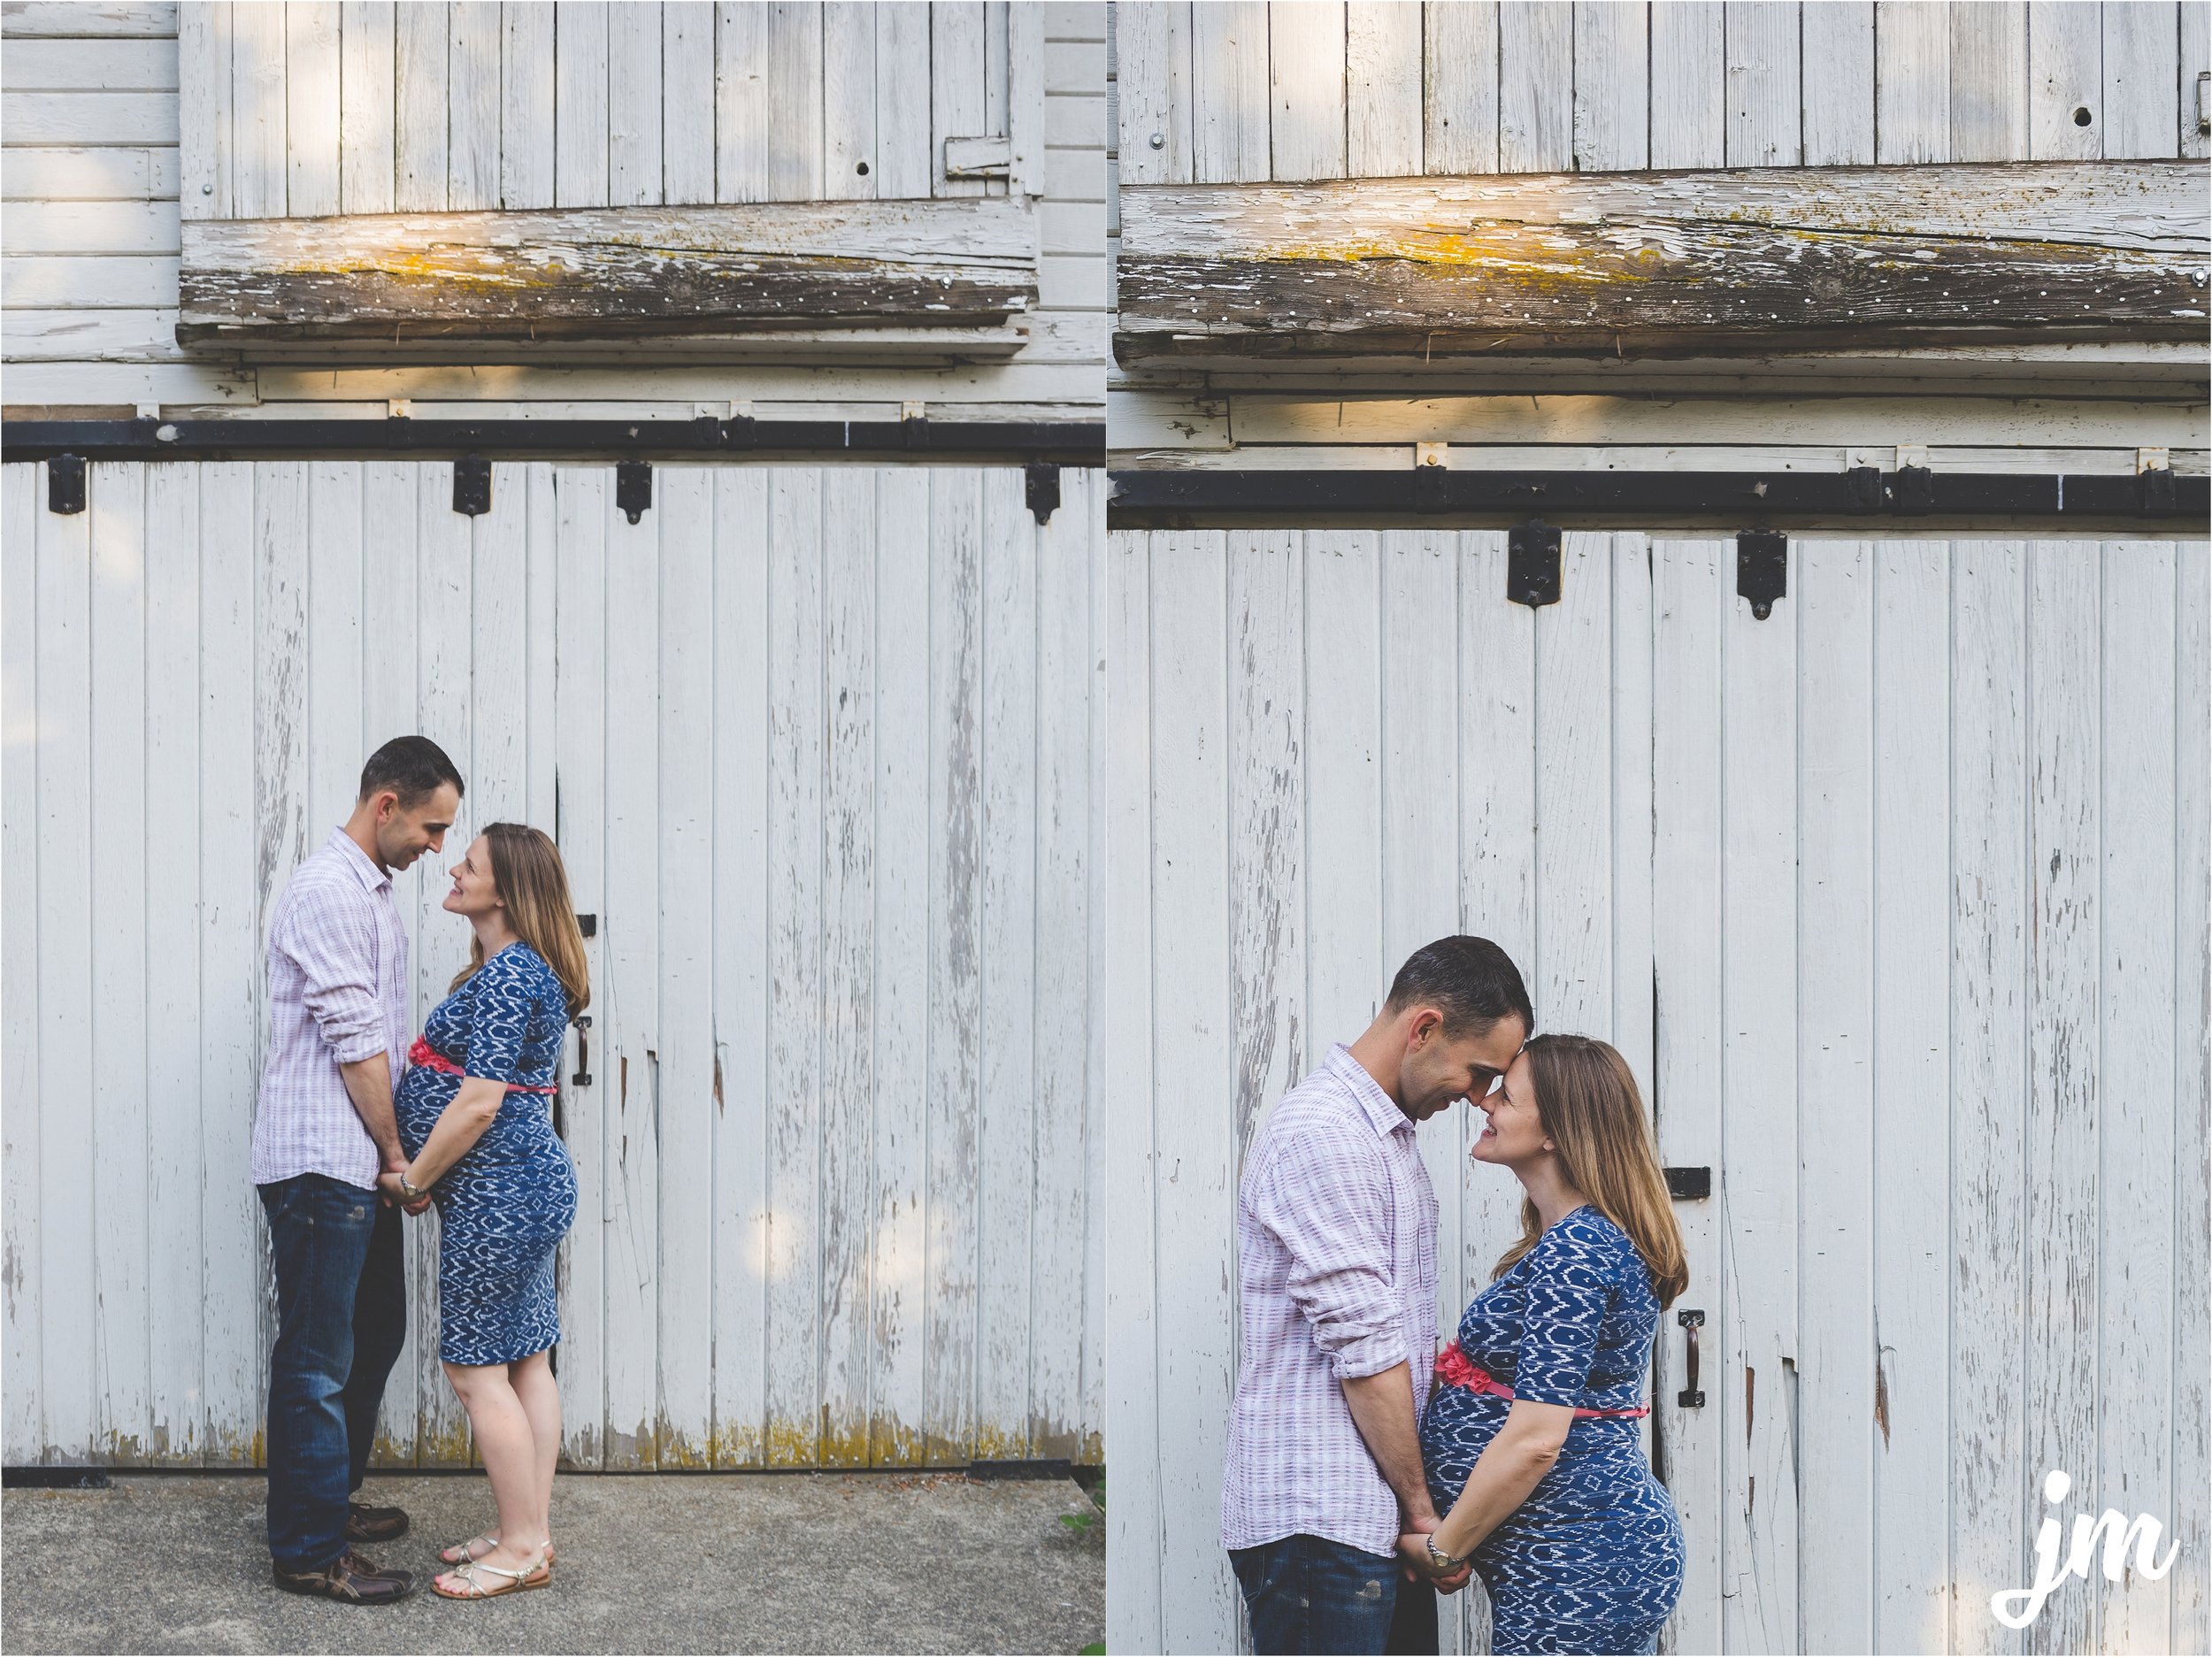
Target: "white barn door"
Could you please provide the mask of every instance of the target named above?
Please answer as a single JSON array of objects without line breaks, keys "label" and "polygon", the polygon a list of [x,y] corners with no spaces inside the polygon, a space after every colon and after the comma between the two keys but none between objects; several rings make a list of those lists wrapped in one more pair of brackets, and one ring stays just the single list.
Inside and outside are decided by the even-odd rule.
[{"label": "white barn door", "polygon": [[[1069,469],[1049,525],[1034,523],[1018,467],[655,467],[652,504],[634,526],[617,510],[611,466],[500,464],[487,515],[456,515],[449,464],[401,461],[93,465],[84,514],[48,512],[42,466],[5,468],[4,1025],[6,1461],[239,1466],[255,1462],[273,1308],[248,1149],[261,1052],[265,917],[295,865],[346,813],[365,753],[388,736],[419,730],[447,747],[470,785],[457,838],[502,817],[556,831],[593,939],[588,1062],[572,1038],[557,1110],[581,1176],[582,1208],[563,1257],[561,1372],[571,1458],[582,1467],[915,1465],[1099,1454],[1102,1360],[1094,758],[1098,750],[1099,473]],[[411,1340],[387,1393],[380,1457],[392,1466],[465,1463],[465,1423],[435,1362],[435,1220],[410,1226]],[[466,931],[438,907],[453,844],[397,882],[413,935],[418,1024],[464,958]]]}]

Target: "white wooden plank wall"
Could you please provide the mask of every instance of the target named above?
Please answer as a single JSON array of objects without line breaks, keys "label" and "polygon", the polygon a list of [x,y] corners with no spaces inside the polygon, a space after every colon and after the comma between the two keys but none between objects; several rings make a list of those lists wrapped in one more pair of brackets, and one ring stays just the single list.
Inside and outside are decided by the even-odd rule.
[{"label": "white wooden plank wall", "polygon": [[1117,7],[1121,177],[1125,183],[1252,182],[1351,177],[2203,155],[2194,82],[2208,66],[2201,8],[2172,0],[2111,0],[2101,5],[2039,0],[1432,0],[1417,8],[1389,0],[1300,0],[1280,4],[1125,0]]},{"label": "white wooden plank wall", "polygon": [[[751,398],[764,417],[778,404],[842,406],[848,418],[894,418],[908,399],[972,405],[979,418],[1053,418],[1096,410],[1105,356],[1103,4],[1097,1],[920,6],[733,3],[504,4],[488,0],[245,5],[178,5],[22,4],[7,11],[0,111],[6,210],[0,229],[0,334],[10,403],[63,408],[155,403],[196,409],[332,402],[610,406]],[[506,368],[488,379],[471,366],[246,369],[188,354],[174,341],[180,215],[294,214],[1006,193],[1007,182],[945,179],[941,139],[987,135],[986,127],[1015,139],[1019,188],[1037,198],[1041,293],[1027,346],[1006,364],[953,368]],[[932,98],[958,100],[934,126]]]},{"label": "white wooden plank wall", "polygon": [[[2202,1650],[2210,1636],[2204,1567],[2188,1562],[2205,1522],[2204,1071],[2212,579],[2204,542],[1793,540],[1788,595],[1763,623],[1735,594],[1733,542],[1623,533],[1567,536],[1563,602],[1535,612],[1504,602],[1503,536],[1491,532],[1117,532],[1109,537],[1109,886],[1118,893],[1107,981],[1116,1247],[1108,1285],[1117,1499],[1109,1543],[1118,1649],[1228,1650],[1242,1638],[1235,1588],[1217,1546],[1218,1476],[1234,1369],[1233,1190],[1243,1146],[1282,1089],[1365,1020],[1403,953],[1455,927],[1494,936],[1524,965],[1542,1027],[1609,1034],[1652,1093],[1663,1160],[1715,1170],[1717,1199],[1678,1204],[1703,1330],[1705,1408],[1680,1409],[1683,1333],[1662,1322],[1656,1452],[1686,1523],[1688,1584],[1666,1645],[1675,1651]],[[2027,1638],[1994,1623],[1988,1595],[2031,1581],[2041,1476],[2055,1465],[2075,1476],[2074,1511],[2150,1512],[2183,1546],[2170,1577],[2062,1590]],[[1465,1161],[1465,1112],[1422,1131],[1443,1201],[1443,1316],[1453,1321],[1512,1228],[1511,1191]],[[1484,1648],[1479,1595],[1447,1615],[1448,1642]]]},{"label": "white wooden plank wall", "polygon": [[[558,1106],[583,1194],[562,1267],[567,1449],[579,1467],[917,1465],[1102,1454],[1102,1359],[1097,747],[1103,476],[1069,469],[1049,526],[1033,523],[1018,468],[656,468],[654,507],[631,526],[602,467],[498,464],[490,514],[453,514],[449,467],[433,463],[97,464],[84,515],[49,514],[42,466],[5,468],[7,956],[6,1461],[248,1466],[257,1460],[269,1294],[247,1153],[263,1033],[261,942],[269,901],[347,808],[365,752],[395,733],[419,729],[447,746],[471,783],[460,834],[502,817],[558,829],[580,911],[596,915],[589,1087],[565,1087]],[[466,1424],[434,1362],[435,1221],[410,1227],[412,1337],[388,1392],[379,1454],[390,1465],[465,1464]],[[414,1022],[442,996],[464,946],[436,900],[445,858],[398,883],[415,940]]]}]

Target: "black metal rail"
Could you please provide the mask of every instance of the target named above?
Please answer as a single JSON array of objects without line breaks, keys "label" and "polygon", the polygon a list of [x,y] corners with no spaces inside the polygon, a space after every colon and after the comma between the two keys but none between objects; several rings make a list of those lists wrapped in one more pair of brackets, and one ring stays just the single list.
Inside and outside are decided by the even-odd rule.
[{"label": "black metal rail", "polygon": [[198,420],[10,420],[0,424],[0,459],[34,462],[69,454],[89,460],[216,459],[410,455],[425,457],[664,459],[764,453],[996,456],[1102,467],[1106,460],[1103,421],[858,421],[697,418],[692,420],[401,418],[226,418]]},{"label": "black metal rail", "polygon": [[1709,472],[1483,471],[1426,467],[1388,471],[1115,470],[1110,474],[1110,521],[1139,515],[1256,515],[1288,520],[1319,515],[1486,514],[1531,513],[1547,516],[1701,517],[1732,525],[1779,518],[1962,518],[2135,519],[2201,530],[2212,510],[2212,479],[2156,469],[2132,475],[1940,472],[1910,467],[1887,472],[1867,466],[1843,472]]}]

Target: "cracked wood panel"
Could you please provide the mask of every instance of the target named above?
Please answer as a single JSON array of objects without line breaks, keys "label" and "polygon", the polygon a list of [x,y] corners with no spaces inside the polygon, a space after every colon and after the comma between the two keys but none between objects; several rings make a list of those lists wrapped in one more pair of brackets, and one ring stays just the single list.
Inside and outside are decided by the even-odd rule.
[{"label": "cracked wood panel", "polygon": [[1317,0],[1230,8],[1187,0],[1146,0],[1121,5],[1124,181],[1139,183],[1611,171],[1654,165],[1777,165],[2161,157],[2203,153],[2193,104],[2194,77],[2208,66],[2200,8],[2167,0],[2132,0],[2094,7],[2013,0],[1662,0],[1651,6],[1433,0],[1417,9]]},{"label": "cracked wood panel", "polygon": [[1201,352],[1310,353],[1325,339],[1340,349],[1646,349],[1744,348],[2019,338],[2197,338],[2207,315],[2205,176],[2193,161],[1807,171],[1769,167],[1737,172],[1221,187],[1157,186],[1125,189],[1116,349],[1123,362]]},{"label": "cracked wood panel", "polygon": [[1021,203],[904,203],[648,208],[358,217],[333,220],[186,220],[177,337],[187,343],[246,342],[260,339],[367,340],[589,337],[816,326],[974,324],[1008,319],[1036,303],[1035,226]]},{"label": "cracked wood panel", "polygon": [[[292,867],[347,807],[364,745],[418,728],[448,747],[471,783],[455,838],[398,882],[414,945],[411,1017],[442,998],[464,950],[437,899],[460,840],[493,818],[537,820],[557,832],[579,911],[596,916],[589,1086],[572,1039],[557,1111],[579,1170],[580,1216],[559,1261],[569,1461],[575,1466],[918,1465],[987,1454],[1097,1454],[1098,1151],[1089,1002],[1100,911],[1087,865],[1095,710],[1095,486],[1077,477],[1049,531],[1033,525],[1018,468],[656,468],[654,506],[636,527],[614,510],[605,467],[502,464],[489,514],[456,516],[447,464],[386,461],[96,466],[88,513],[46,513],[40,467],[7,469],[8,510],[38,555],[9,564],[9,703],[42,716],[11,754],[8,817],[35,989],[8,1008],[10,1073],[43,1109],[9,1113],[8,1362],[35,1381],[9,1397],[8,1460],[250,1467],[257,1461],[271,1300],[246,1148],[262,1029],[260,917]],[[411,1339],[388,1385],[376,1457],[381,1465],[467,1465],[466,1424],[436,1363],[436,1233],[428,1221],[408,1228]],[[153,840],[131,804],[141,746],[146,787],[188,804],[189,831]],[[765,618],[800,598],[829,537],[810,655]],[[802,880],[771,872],[770,802],[821,802],[772,837],[819,865]],[[976,947],[931,962],[933,918],[964,901]],[[88,1028],[92,1063],[41,1078],[55,1029]],[[106,799],[73,873],[56,809]],[[95,858],[146,874],[86,886]],[[202,1144],[183,1182],[161,1145]],[[933,1092],[931,1051],[964,1057]],[[138,636],[154,604],[187,620]],[[810,950],[832,964],[810,978],[787,968]]]}]

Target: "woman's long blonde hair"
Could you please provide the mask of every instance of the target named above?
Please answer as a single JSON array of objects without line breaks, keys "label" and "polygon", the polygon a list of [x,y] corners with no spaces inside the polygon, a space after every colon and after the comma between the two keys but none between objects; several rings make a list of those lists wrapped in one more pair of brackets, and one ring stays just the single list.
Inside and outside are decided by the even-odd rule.
[{"label": "woman's long blonde hair", "polygon": [[[1606,1042],[1582,1036],[1547,1034],[1530,1039],[1525,1048],[1544,1132],[1553,1140],[1568,1181],[1627,1235],[1649,1272],[1654,1293],[1663,1308],[1687,1287],[1683,1244],[1633,1073],[1620,1054]],[[1500,1257],[1492,1277],[1500,1277],[1535,1247],[1545,1227],[1534,1202],[1525,1198],[1521,1212],[1523,1233]]]},{"label": "woman's long blonde hair", "polygon": [[[537,952],[549,964],[564,988],[572,1018],[589,1004],[588,962],[562,860],[554,841],[541,831],[525,825],[500,822],[484,827],[495,888],[506,907],[509,923],[519,939]],[[449,988],[458,987],[485,964],[481,939],[472,939],[468,963]]]}]

